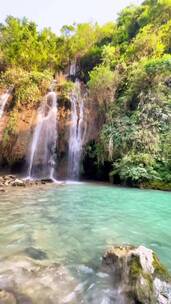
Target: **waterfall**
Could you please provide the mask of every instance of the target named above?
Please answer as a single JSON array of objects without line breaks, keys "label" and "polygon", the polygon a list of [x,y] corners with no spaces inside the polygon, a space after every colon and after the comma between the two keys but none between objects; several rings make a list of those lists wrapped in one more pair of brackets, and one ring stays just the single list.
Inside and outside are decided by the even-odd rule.
[{"label": "waterfall", "polygon": [[55,92],[49,92],[45,97],[38,111],[37,120],[37,124],[34,131],[33,138],[31,146],[31,150],[29,154],[29,158],[28,163],[29,161],[28,178],[49,178],[53,180],[54,178],[56,159],[56,153],[55,155],[57,138],[58,134],[57,129],[57,96]]},{"label": "waterfall", "polygon": [[75,76],[76,75],[77,65],[76,60],[72,62],[70,66],[69,75],[70,76]]},{"label": "waterfall", "polygon": [[70,134],[69,143],[68,172],[69,178],[74,180],[79,178],[80,168],[80,164],[82,153],[82,148],[83,146],[86,133],[85,111],[84,108],[84,96],[82,96],[81,89],[81,85],[78,79],[75,83],[75,87],[71,95],[70,102],[71,100],[71,115]]},{"label": "waterfall", "polygon": [[113,156],[113,139],[111,135],[110,137],[108,147],[109,160],[112,160]]},{"label": "waterfall", "polygon": [[0,96],[0,119],[3,115],[5,106],[7,102],[10,95],[10,94],[11,93],[7,92],[1,95]]}]

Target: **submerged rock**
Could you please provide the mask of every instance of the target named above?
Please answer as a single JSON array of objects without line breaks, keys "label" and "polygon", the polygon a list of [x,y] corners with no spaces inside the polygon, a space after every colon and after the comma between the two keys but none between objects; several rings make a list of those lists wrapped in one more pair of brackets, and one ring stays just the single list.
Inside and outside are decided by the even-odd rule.
[{"label": "submerged rock", "polygon": [[32,258],[33,259],[37,260],[41,260],[48,259],[48,257],[46,253],[47,252],[45,252],[40,249],[38,249],[33,247],[29,247],[25,249],[23,253]]},{"label": "submerged rock", "polygon": [[92,274],[94,272],[93,269],[87,266],[83,265],[79,265],[78,270],[84,273],[88,274]]},{"label": "submerged rock", "polygon": [[105,271],[111,274],[122,293],[126,295],[127,299],[127,303],[136,304],[136,303],[143,304],[171,304],[171,278],[166,270],[160,262],[158,258],[152,250],[147,248],[143,246],[136,247],[130,246],[116,246],[118,247],[113,247],[104,254],[102,264]]},{"label": "submerged rock", "polygon": [[17,301],[15,297],[11,292],[4,290],[1,289],[0,292],[0,304],[17,304]]},{"label": "submerged rock", "polygon": [[[120,247],[116,246],[107,251],[103,258],[102,267],[97,273],[87,266],[81,265],[74,270],[72,268],[53,263],[46,259],[46,254],[42,250],[31,247],[26,249],[24,252],[40,261],[36,261],[27,256],[19,255],[0,259],[0,304],[63,304],[81,304],[93,303],[96,304],[171,304],[171,282],[170,277],[166,270],[161,264],[153,251],[142,246],[137,248],[132,246],[124,246]],[[84,272],[84,280],[80,279]],[[79,275],[75,276],[74,274],[76,270]]]},{"label": "submerged rock", "polygon": [[55,263],[50,263],[49,261],[41,262],[35,261],[29,257],[21,256],[14,256],[4,259],[0,259],[0,290],[2,290],[2,295],[0,292],[0,304],[39,304],[37,303],[46,304],[61,304],[66,297],[74,291],[76,303],[80,303],[79,296],[79,292],[77,292],[78,284],[73,277],[69,270],[65,267]]}]

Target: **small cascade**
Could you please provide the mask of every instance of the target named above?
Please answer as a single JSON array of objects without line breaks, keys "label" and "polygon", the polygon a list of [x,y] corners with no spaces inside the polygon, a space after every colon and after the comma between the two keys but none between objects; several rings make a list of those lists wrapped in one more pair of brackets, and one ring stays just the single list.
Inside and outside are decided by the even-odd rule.
[{"label": "small cascade", "polygon": [[57,97],[56,93],[52,91],[47,94],[44,99],[38,111],[37,120],[37,124],[34,132],[31,146],[31,150],[29,154],[29,161],[28,178],[49,178],[53,180],[55,175],[56,155],[56,144],[58,135],[57,128]]},{"label": "small cascade", "polygon": [[82,148],[84,143],[86,132],[86,121],[85,117],[84,100],[84,96],[82,96],[81,89],[81,85],[78,79],[75,83],[75,87],[71,95],[70,102],[71,100],[71,119],[70,132],[69,145],[68,174],[69,178],[73,180],[78,180],[80,172],[80,164],[82,153]]},{"label": "small cascade", "polygon": [[8,90],[7,92],[1,95],[0,96],[0,119],[3,115],[5,106],[10,96],[10,92]]},{"label": "small cascade", "polygon": [[75,78],[76,74],[76,71],[77,67],[76,60],[72,62],[70,66],[69,75],[70,76],[72,77],[73,75]]},{"label": "small cascade", "polygon": [[109,140],[108,149],[109,160],[112,160],[113,156],[113,140],[112,135]]}]

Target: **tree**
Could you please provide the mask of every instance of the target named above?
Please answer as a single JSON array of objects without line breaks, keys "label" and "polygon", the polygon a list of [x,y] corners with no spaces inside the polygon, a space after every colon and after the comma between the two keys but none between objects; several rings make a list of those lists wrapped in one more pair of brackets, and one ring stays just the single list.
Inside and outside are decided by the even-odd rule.
[{"label": "tree", "polygon": [[107,105],[113,100],[113,95],[114,79],[114,75],[112,71],[107,67],[103,65],[100,65],[96,67],[90,72],[90,79],[88,83],[88,86],[90,90],[91,99],[92,98],[98,101],[100,105],[105,107],[105,109],[107,109]]}]

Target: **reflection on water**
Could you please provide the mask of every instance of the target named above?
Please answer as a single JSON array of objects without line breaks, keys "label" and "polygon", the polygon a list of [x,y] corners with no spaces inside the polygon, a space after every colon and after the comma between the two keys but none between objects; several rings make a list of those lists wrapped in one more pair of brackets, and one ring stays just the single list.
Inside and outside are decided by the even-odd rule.
[{"label": "reflection on water", "polygon": [[[80,183],[74,184],[69,184],[65,185],[52,185],[42,188],[20,189],[13,189],[6,193],[1,194],[0,199],[0,253],[1,257],[6,256],[10,259],[15,255],[30,257],[36,261],[45,261],[49,263],[57,263],[65,267],[74,281],[71,288],[65,288],[65,292],[63,292],[59,301],[64,301],[64,303],[101,303],[106,304],[114,300],[117,296],[111,286],[110,279],[100,271],[101,257],[105,249],[112,244],[129,243],[137,245],[142,244],[155,250],[167,267],[171,270],[171,227],[170,223],[171,215],[171,193],[167,193],[156,191],[118,188],[102,185]],[[116,303],[123,303],[123,300],[117,298]]]}]

